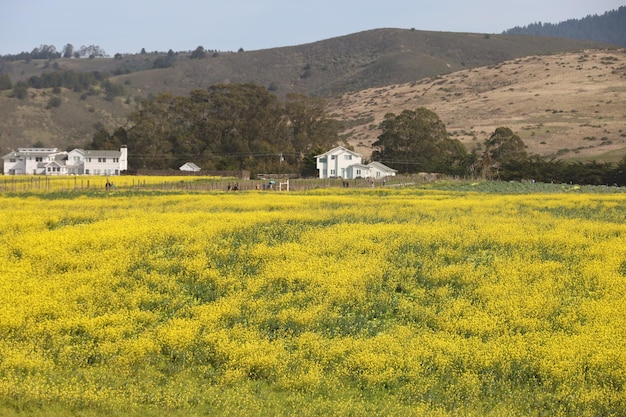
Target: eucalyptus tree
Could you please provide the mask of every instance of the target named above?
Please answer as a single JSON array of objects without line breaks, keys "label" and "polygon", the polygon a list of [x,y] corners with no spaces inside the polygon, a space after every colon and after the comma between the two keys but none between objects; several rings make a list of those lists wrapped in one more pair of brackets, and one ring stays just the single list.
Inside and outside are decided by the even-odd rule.
[{"label": "eucalyptus tree", "polygon": [[450,138],[444,124],[436,113],[424,107],[420,107],[415,110],[404,110],[398,115],[391,113],[386,114],[381,124],[382,133],[373,144],[375,150],[372,155],[372,159],[380,161],[402,172],[428,172],[457,173],[467,158],[467,152],[465,148],[458,140]]},{"label": "eucalyptus tree", "polygon": [[523,162],[527,160],[528,156],[525,145],[521,138],[509,128],[505,127],[498,127],[490,137],[484,142],[485,149],[481,160],[482,176],[487,179],[499,178],[500,174],[499,171],[502,166],[516,162]]}]

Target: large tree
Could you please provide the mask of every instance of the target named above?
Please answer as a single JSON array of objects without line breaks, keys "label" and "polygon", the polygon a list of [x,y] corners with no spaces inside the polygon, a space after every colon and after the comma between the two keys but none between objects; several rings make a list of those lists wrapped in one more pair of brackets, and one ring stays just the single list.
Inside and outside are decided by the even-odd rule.
[{"label": "large tree", "polygon": [[382,133],[373,145],[376,149],[372,154],[372,158],[387,164],[401,172],[431,172],[456,173],[460,164],[466,159],[467,153],[463,145],[457,140],[449,138],[444,124],[436,113],[424,107],[420,107],[415,110],[404,110],[401,114],[388,113],[381,124]]},{"label": "large tree", "polygon": [[310,154],[313,149],[327,148],[338,142],[338,134],[339,126],[337,121],[329,117],[326,111],[326,101],[318,98],[311,98],[301,94],[292,93],[287,95],[285,110],[288,120],[292,143],[296,155],[299,159],[304,158],[305,155]]},{"label": "large tree", "polygon": [[[245,169],[255,172],[297,172],[302,164],[302,160],[311,150],[314,145],[332,146],[337,142],[338,123],[327,116],[321,101],[304,97],[292,98],[285,105],[266,88],[252,84],[211,85],[207,90],[195,90],[187,97],[162,94],[142,102],[129,117],[128,141],[129,149],[135,150],[129,155],[129,162],[136,168],[175,168],[188,161],[195,162],[205,169]],[[97,139],[102,143],[106,136],[102,135]]]},{"label": "large tree", "polygon": [[135,150],[129,156],[129,164],[135,168],[161,169],[170,167],[169,163],[172,155],[172,141],[175,137],[173,126],[177,116],[172,111],[175,107],[176,97],[170,94],[163,93],[151,99],[142,101],[134,112],[129,115],[128,119],[132,127],[129,132],[129,148]]},{"label": "large tree", "polygon": [[487,179],[491,179],[500,178],[500,168],[503,166],[526,161],[528,157],[525,144],[518,135],[513,132],[510,128],[504,127],[499,127],[494,132],[484,143],[485,149],[481,160],[482,176]]},{"label": "large tree", "polygon": [[72,58],[74,55],[74,46],[70,43],[69,43],[64,46],[62,51],[63,53],[63,58]]}]

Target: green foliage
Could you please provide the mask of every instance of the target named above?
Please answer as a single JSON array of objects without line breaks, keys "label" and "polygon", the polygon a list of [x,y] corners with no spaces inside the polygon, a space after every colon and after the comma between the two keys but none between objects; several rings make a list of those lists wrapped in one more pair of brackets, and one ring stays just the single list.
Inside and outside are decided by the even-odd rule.
[{"label": "green foliage", "polygon": [[15,98],[21,99],[25,99],[27,97],[28,91],[28,84],[25,82],[21,81],[14,85],[13,90],[11,96]]},{"label": "green foliage", "polygon": [[329,117],[326,113],[326,102],[322,99],[310,98],[300,94],[289,94],[286,99],[285,112],[289,121],[289,126],[292,131],[292,144],[298,156],[303,156],[315,149],[326,149],[337,142],[338,138],[337,133],[340,127],[337,121]]},{"label": "green foliage", "polygon": [[8,74],[0,74],[0,91],[3,90],[9,90],[13,88],[13,85]]},{"label": "green foliage", "polygon": [[69,70],[59,70],[61,71],[49,72],[45,72],[39,76],[33,76],[28,79],[28,86],[37,89],[60,87],[68,88],[78,92],[87,90],[92,86],[96,85],[106,79],[105,74],[97,71],[89,72],[80,72]]},{"label": "green foliage", "polygon": [[521,138],[509,128],[505,127],[498,127],[488,140],[484,141],[485,148],[482,159],[482,177],[490,179],[499,177],[499,169],[502,164],[509,164],[515,162],[522,162],[526,160],[528,156],[525,150],[525,145]]},{"label": "green foliage", "polygon": [[621,6],[616,10],[607,11],[602,15],[589,15],[581,19],[570,19],[566,21],[554,24],[541,22],[533,23],[523,27],[515,27],[506,31],[505,34],[518,35],[529,35],[591,40],[617,45],[626,46],[626,25],[623,24],[626,20],[626,6]]},{"label": "green foliage", "polygon": [[501,165],[499,169],[499,178],[503,180],[533,180],[545,183],[550,183],[588,185],[613,185],[622,186],[626,185],[626,159],[616,165],[611,163],[600,163],[595,161],[587,162],[566,163],[560,160],[548,159],[537,156],[533,156],[525,160],[511,160]]},{"label": "green foliage", "polygon": [[110,101],[111,101],[116,97],[124,95],[124,87],[120,84],[114,83],[107,79],[107,80],[103,81],[102,85],[105,91],[105,98]]},{"label": "green foliage", "polygon": [[168,68],[174,66],[174,65],[176,61],[176,54],[171,50],[169,50],[167,55],[157,57],[153,62],[153,68],[157,69],[160,68]]},{"label": "green foliage", "polygon": [[93,136],[91,143],[86,146],[88,149],[101,150],[119,150],[121,146],[127,144],[128,139],[126,130],[121,127],[117,129],[111,135],[104,126],[98,125],[96,131]]},{"label": "green foliage", "polygon": [[206,52],[204,48],[202,46],[198,46],[191,54],[190,58],[193,59],[202,59],[206,57]]},{"label": "green foliage", "polygon": [[60,107],[62,103],[62,99],[58,96],[54,96],[49,99],[46,107],[47,109],[56,108]]},{"label": "green foliage", "polygon": [[69,43],[65,45],[62,52],[63,52],[63,58],[72,58],[74,54],[74,46],[71,44]]},{"label": "green foliage", "polygon": [[133,167],[155,169],[176,168],[191,159],[205,169],[234,170],[245,169],[253,172],[298,172],[303,156],[316,146],[327,147],[337,142],[338,123],[325,115],[325,101],[301,96],[291,96],[285,105],[281,104],[277,97],[264,88],[253,84],[214,85],[206,90],[195,90],[187,97],[164,94],[142,101],[134,112],[129,115],[129,122],[133,127],[128,131],[127,144],[133,151],[129,161]]},{"label": "green foliage", "polygon": [[381,124],[383,132],[373,146],[377,148],[372,155],[373,159],[388,164],[401,172],[435,172],[456,174],[463,165],[467,157],[467,152],[463,145],[457,140],[449,138],[444,124],[436,113],[423,107],[414,110],[405,110],[400,114],[388,113]]}]

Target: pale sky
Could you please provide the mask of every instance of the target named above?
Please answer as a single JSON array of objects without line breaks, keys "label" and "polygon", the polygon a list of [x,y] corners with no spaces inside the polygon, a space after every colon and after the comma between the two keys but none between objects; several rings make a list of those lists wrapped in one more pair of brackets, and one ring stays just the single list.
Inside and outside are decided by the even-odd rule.
[{"label": "pale sky", "polygon": [[81,46],[98,45],[111,57],[116,53],[138,53],[143,47],[148,51],[188,51],[202,45],[206,50],[235,51],[242,47],[245,51],[303,44],[372,29],[391,28],[460,32],[499,33],[515,26],[524,26],[534,22],[555,23],[570,19],[579,19],[591,14],[602,14],[626,4],[626,0],[524,0],[518,1],[496,0],[380,0],[309,0],[301,2],[297,0],[75,0],[0,0],[0,55],[29,52],[43,44],[55,46],[59,52],[69,42],[76,50]]}]

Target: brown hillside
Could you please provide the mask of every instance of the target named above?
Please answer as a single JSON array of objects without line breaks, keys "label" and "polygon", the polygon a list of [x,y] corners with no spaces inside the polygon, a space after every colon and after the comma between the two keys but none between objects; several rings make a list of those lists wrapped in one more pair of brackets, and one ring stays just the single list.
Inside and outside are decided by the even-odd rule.
[{"label": "brown hillside", "polygon": [[[243,52],[208,53],[204,59],[190,59],[190,52],[175,53],[175,64],[170,68],[153,69],[155,60],[165,57],[164,52],[119,56],[115,58],[14,61],[3,62],[0,70],[14,82],[55,70],[94,71],[116,75],[110,77],[111,82],[123,86],[124,94],[107,100],[102,90],[77,93],[67,89],[55,93],[52,89],[40,90],[30,89],[26,99],[10,98],[10,90],[0,91],[0,148],[2,152],[40,142],[47,146],[66,148],[83,146],[90,141],[97,126],[103,126],[111,131],[126,123],[126,116],[134,107],[136,100],[163,92],[186,96],[192,90],[222,83],[248,82],[265,86],[281,98],[289,93],[296,92],[312,96],[333,97],[349,92],[344,101],[348,103],[351,97],[369,94],[352,92],[375,88],[371,94],[382,94],[384,90],[403,89],[410,85],[391,87],[384,86],[419,82],[420,89],[432,82],[432,78],[464,70],[468,77],[475,75],[470,69],[524,57],[600,48],[601,44],[567,39],[423,31],[400,29],[377,29],[302,45]],[[379,122],[382,116],[377,114],[390,110],[383,105],[400,104],[390,98],[375,110],[373,104],[360,111],[357,104],[345,106],[351,124],[366,122],[350,139],[368,152],[367,145],[377,136],[367,125]],[[460,98],[444,95],[433,100],[441,105]],[[497,82],[506,84],[509,72],[494,74]],[[62,99],[59,107],[46,106],[56,94]],[[457,88],[451,84],[437,86],[432,92],[442,92],[441,88]],[[471,126],[456,122],[464,130],[470,131]],[[466,92],[466,99],[470,100],[470,92]],[[359,111],[368,115],[359,117]],[[462,104],[476,106],[473,102]],[[459,79],[458,89],[463,85]],[[476,80],[487,85],[487,81]]]},{"label": "brown hillside", "polygon": [[443,76],[345,94],[331,103],[334,114],[346,122],[344,136],[349,144],[365,155],[371,155],[371,145],[380,133],[378,126],[388,112],[399,114],[402,110],[424,106],[436,112],[445,124],[451,136],[463,142],[469,150],[480,149],[483,142],[497,127],[506,126],[517,132],[526,144],[530,154],[552,155],[565,159],[616,161],[626,154],[626,51],[604,50],[578,53],[564,53],[547,56],[533,56],[511,60],[495,65],[459,71]]},{"label": "brown hillside", "polygon": [[[342,93],[406,82],[449,73],[463,69],[487,65],[525,56],[577,51],[605,46],[598,43],[568,39],[541,37],[422,31],[402,29],[376,29],[302,45],[233,53],[208,54],[206,58],[199,60],[190,60],[188,54],[178,54],[175,67],[157,70],[134,72],[118,77],[118,81],[137,87],[144,94],[153,94],[164,91],[176,94],[187,94],[190,89],[202,88],[221,83],[241,83],[250,82],[270,88],[280,97],[293,92],[309,95],[328,97]],[[119,66],[127,59],[129,68],[137,65],[134,56],[120,60]]]}]

